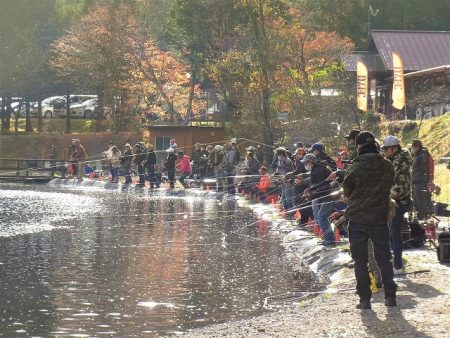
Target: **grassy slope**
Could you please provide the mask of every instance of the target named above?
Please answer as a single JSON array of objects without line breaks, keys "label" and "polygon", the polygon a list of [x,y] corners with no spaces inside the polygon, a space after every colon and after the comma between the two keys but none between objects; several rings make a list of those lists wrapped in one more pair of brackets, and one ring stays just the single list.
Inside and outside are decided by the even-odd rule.
[{"label": "grassy slope", "polygon": [[[435,170],[435,183],[442,188],[441,194],[435,197],[436,200],[449,204],[450,204],[450,169],[447,168],[445,164],[438,164],[440,158],[450,153],[450,114],[445,114],[445,115],[422,121],[422,125],[418,120],[418,127],[405,132],[402,129],[397,135],[401,140],[404,145],[410,144],[413,139],[418,138],[421,140],[425,147],[427,147],[431,153],[436,163]],[[387,122],[384,130],[388,130]],[[408,122],[404,122],[405,126]],[[418,128],[420,124],[420,129]]]}]

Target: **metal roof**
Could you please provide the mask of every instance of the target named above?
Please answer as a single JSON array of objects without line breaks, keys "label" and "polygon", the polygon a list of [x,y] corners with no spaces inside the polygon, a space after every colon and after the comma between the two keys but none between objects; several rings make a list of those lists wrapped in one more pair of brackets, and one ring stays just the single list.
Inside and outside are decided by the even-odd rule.
[{"label": "metal roof", "polygon": [[372,30],[369,45],[369,51],[378,53],[383,63],[386,70],[392,70],[392,52],[398,52],[401,56],[404,62],[404,68],[405,72],[418,71],[450,64],[450,31],[402,31]]},{"label": "metal roof", "polygon": [[364,63],[367,67],[369,72],[374,72],[385,71],[383,63],[380,58],[376,53],[372,52],[354,52],[342,55],[342,60],[345,66],[345,69],[350,72],[356,72],[357,62],[360,61]]}]

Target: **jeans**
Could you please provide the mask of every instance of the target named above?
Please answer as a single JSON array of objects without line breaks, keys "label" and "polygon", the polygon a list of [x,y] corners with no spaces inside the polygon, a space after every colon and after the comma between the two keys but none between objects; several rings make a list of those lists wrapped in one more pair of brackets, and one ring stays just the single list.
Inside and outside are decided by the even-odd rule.
[{"label": "jeans", "polygon": [[314,217],[322,231],[325,244],[330,244],[335,242],[335,238],[329,222],[328,218],[334,210],[334,201],[328,202],[322,202],[318,199],[312,200],[312,206]]},{"label": "jeans", "polygon": [[399,201],[401,202],[397,202],[398,207],[396,208],[394,216],[390,222],[389,226],[390,230],[390,240],[391,248],[393,252],[394,256],[394,268],[399,269],[403,268],[402,254],[403,248],[403,244],[401,236],[401,231],[402,225],[404,218],[404,214],[410,210],[410,206],[409,202]]},{"label": "jeans", "polygon": [[110,171],[111,173],[111,181],[114,182],[118,182],[119,180],[119,168],[117,167],[111,167]]},{"label": "jeans", "polygon": [[370,300],[372,295],[370,287],[370,279],[368,269],[368,239],[372,241],[375,259],[380,270],[382,281],[384,286],[385,298],[395,298],[397,287],[393,279],[393,267],[391,261],[391,254],[389,244],[389,229],[386,224],[380,225],[366,225],[350,221],[349,224],[349,233],[350,249],[351,255],[355,263],[354,267],[357,284],[357,292],[361,300]]},{"label": "jeans", "polygon": [[289,210],[293,208],[294,207],[295,197],[295,185],[290,183],[284,183],[284,181],[281,185],[281,199],[283,207],[285,210]]}]

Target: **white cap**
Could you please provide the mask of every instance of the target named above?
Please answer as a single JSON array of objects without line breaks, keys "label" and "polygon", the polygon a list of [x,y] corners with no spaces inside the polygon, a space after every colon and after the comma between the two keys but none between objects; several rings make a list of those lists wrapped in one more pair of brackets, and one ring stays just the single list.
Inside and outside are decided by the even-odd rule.
[{"label": "white cap", "polygon": [[175,150],[175,149],[171,147],[172,148],[168,148],[166,151],[169,153],[173,153]]},{"label": "white cap", "polygon": [[389,147],[393,146],[400,145],[400,141],[397,136],[390,135],[384,138],[382,147]]},{"label": "white cap", "polygon": [[235,138],[233,138],[229,141],[233,144],[236,144],[237,143],[237,139]]},{"label": "white cap", "polygon": [[216,145],[214,148],[215,151],[220,151],[224,148],[220,145]]}]

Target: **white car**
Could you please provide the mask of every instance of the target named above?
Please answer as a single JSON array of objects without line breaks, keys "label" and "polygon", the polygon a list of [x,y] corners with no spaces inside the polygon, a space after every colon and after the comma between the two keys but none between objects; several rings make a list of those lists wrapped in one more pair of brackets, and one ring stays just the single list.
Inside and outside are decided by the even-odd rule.
[{"label": "white car", "polygon": [[[71,107],[71,116],[89,119],[94,119],[96,116],[96,109],[98,105],[98,101],[97,98],[93,98],[95,99],[90,99],[79,104],[72,104]],[[110,108],[105,107],[104,110],[104,118],[108,118],[111,112]]]},{"label": "white car", "polygon": [[71,117],[77,117],[91,119],[95,117],[95,109],[97,105],[97,99],[90,99],[81,103],[73,104],[72,104],[70,108],[71,110]]}]

